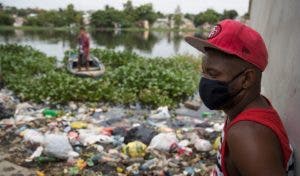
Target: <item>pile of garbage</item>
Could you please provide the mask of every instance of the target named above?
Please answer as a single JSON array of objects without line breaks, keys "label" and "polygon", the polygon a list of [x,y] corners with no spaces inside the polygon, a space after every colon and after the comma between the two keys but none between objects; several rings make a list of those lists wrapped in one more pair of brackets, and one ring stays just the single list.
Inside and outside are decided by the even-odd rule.
[{"label": "pile of garbage", "polygon": [[[6,160],[27,168],[35,170],[37,175],[138,175],[178,176],[183,175],[209,175],[211,170],[215,166],[216,154],[220,133],[223,127],[221,113],[212,111],[202,111],[196,106],[191,106],[190,102],[175,110],[171,110],[166,107],[160,107],[155,110],[144,109],[138,104],[130,107],[114,106],[98,103],[79,103],[71,102],[66,105],[54,105],[49,103],[41,104],[36,104],[29,102],[20,102],[8,91],[3,88],[0,92],[0,97],[6,101],[0,102],[0,106],[10,109],[4,117],[0,115],[0,153],[6,153]],[[183,109],[193,112],[191,116],[184,115]],[[199,117],[192,117],[195,113]]]}]

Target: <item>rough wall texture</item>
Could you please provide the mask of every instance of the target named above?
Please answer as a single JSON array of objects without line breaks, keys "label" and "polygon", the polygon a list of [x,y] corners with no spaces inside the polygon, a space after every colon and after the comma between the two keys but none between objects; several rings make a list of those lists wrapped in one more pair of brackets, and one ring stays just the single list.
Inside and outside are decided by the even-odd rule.
[{"label": "rough wall texture", "polygon": [[262,91],[271,101],[280,114],[286,128],[292,144],[295,150],[297,171],[297,175],[300,175],[300,10],[300,0],[253,0],[252,2],[250,14],[250,25],[259,32],[261,33],[266,43],[269,53],[269,63],[267,68],[263,75]]}]

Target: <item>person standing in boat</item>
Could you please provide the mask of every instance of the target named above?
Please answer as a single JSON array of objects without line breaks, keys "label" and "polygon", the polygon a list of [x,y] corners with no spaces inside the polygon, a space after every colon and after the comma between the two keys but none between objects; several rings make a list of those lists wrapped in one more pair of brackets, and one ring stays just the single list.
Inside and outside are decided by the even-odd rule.
[{"label": "person standing in boat", "polygon": [[81,66],[83,62],[87,70],[89,70],[89,56],[90,44],[90,40],[88,34],[85,29],[86,28],[82,27],[80,29],[80,33],[78,39],[79,48],[78,63],[78,71],[81,71]]}]

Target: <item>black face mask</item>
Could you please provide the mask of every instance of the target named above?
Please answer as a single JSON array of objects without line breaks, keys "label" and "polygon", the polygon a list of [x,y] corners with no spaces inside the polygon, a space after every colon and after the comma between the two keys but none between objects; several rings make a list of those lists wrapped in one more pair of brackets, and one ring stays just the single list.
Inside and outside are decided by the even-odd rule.
[{"label": "black face mask", "polygon": [[232,99],[242,91],[242,88],[236,93],[232,95],[229,91],[229,84],[231,83],[245,71],[246,69],[241,72],[232,78],[232,80],[228,82],[226,82],[215,80],[209,79],[202,77],[199,84],[199,94],[203,102],[209,109],[214,110],[219,109]]}]

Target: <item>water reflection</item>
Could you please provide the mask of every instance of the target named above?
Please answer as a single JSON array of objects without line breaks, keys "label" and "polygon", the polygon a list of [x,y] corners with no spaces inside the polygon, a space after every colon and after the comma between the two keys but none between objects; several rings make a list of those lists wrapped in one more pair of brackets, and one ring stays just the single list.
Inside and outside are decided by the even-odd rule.
[{"label": "water reflection", "polygon": [[[178,32],[164,32],[134,31],[121,31],[118,30],[114,31],[94,31],[90,32],[91,42],[91,47],[97,47],[118,50],[127,50],[136,52],[139,54],[149,57],[167,57],[178,54],[188,54],[198,56],[199,52],[186,43],[183,36],[187,35],[186,33]],[[77,32],[75,31],[40,30],[0,30],[0,43],[16,43],[24,45],[30,45],[34,48],[38,49],[50,56],[56,56],[58,60],[62,60],[65,51],[71,48],[76,48],[77,44]]]},{"label": "water reflection", "polygon": [[[48,30],[25,30],[24,33],[23,37],[27,38],[28,40],[35,41],[44,41],[46,42],[56,44],[54,43],[62,42],[63,46],[69,46],[70,48],[74,48],[76,47],[77,35],[74,31],[66,31]],[[19,30],[14,30],[17,31],[21,31]]]},{"label": "water reflection", "polygon": [[146,52],[151,53],[152,50],[154,46],[160,39],[152,33],[149,33],[149,31],[132,32],[126,31],[119,32],[111,31],[95,31],[91,32],[91,34],[92,38],[98,46],[104,46],[110,49],[114,49],[121,46],[125,49],[131,51],[135,49],[137,49]]}]

